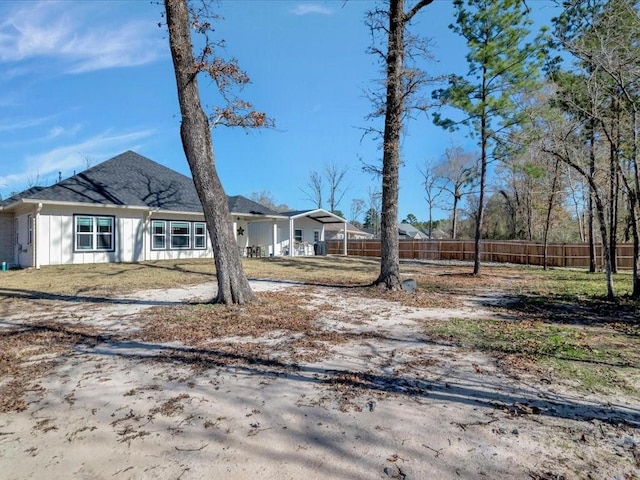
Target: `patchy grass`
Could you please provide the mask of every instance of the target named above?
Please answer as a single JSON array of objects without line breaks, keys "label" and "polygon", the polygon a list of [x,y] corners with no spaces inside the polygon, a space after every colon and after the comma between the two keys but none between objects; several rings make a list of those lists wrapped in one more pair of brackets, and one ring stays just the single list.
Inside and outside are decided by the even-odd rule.
[{"label": "patchy grass", "polygon": [[[295,293],[285,292],[258,293],[258,302],[241,307],[209,304],[154,308],[146,313],[140,336],[146,342],[177,342],[190,347],[197,347],[199,359],[190,358],[191,362],[203,368],[218,365],[263,363],[267,364],[292,362],[317,360],[327,354],[330,346],[345,342],[347,338],[339,333],[318,328],[316,322],[320,315],[333,310],[332,306],[312,307],[300,299],[303,292],[298,289]],[[183,355],[193,357],[192,352],[179,352]]]},{"label": "patchy grass", "polygon": [[[604,273],[590,273],[586,270],[564,269],[552,269],[548,270],[532,269],[530,273],[530,281],[527,288],[529,294],[546,296],[553,295],[557,297],[572,300],[584,298],[602,299],[606,297],[606,281]],[[632,291],[632,277],[631,272],[625,271],[613,275],[616,294],[622,297],[630,295]]]},{"label": "patchy grass", "polygon": [[610,393],[620,389],[630,393],[640,393],[640,337],[627,335],[613,328],[588,325],[558,325],[540,320],[453,319],[445,321],[429,322],[425,327],[425,331],[430,338],[486,352],[500,358],[503,365],[512,370],[535,370],[539,376],[548,380],[569,380],[578,389]]},{"label": "patchy grass", "polygon": [[[627,299],[614,303],[604,301],[605,286],[603,274],[589,274],[583,271],[488,264],[484,265],[480,276],[471,275],[471,265],[405,261],[401,265],[402,276],[416,279],[419,289],[416,293],[386,292],[377,288],[365,288],[379,275],[378,259],[328,256],[312,257],[243,259],[244,268],[248,278],[303,282],[307,284],[345,286],[340,294],[397,303],[410,307],[433,308],[459,307],[464,297],[477,294],[505,294],[513,300],[497,310],[503,320],[480,320],[456,319],[428,323],[424,328],[431,337],[491,353],[523,368],[538,369],[543,376],[570,379],[591,390],[620,388],[640,392],[637,375],[640,364],[640,324],[637,304]],[[272,343],[255,341],[260,337],[276,343],[283,359],[291,362],[322,357],[330,345],[348,340],[345,336],[316,328],[316,321],[324,312],[304,301],[299,293],[273,292],[258,295],[260,302],[242,307],[228,307],[216,305],[187,305],[157,309],[141,331],[145,340],[153,342],[176,341],[203,349],[214,364],[223,354],[225,362],[271,361],[273,354]],[[135,264],[68,265],[44,267],[40,270],[19,270],[0,273],[0,308],[3,314],[27,310],[33,299],[57,300],[75,296],[112,297],[137,290],[176,287],[216,280],[212,260],[178,260]],[[70,345],[89,340],[82,336],[91,333],[72,330],[56,331],[34,317],[26,330],[5,330],[0,336],[0,397],[5,398],[4,409],[22,409],[6,393],[21,388],[15,368],[30,372],[30,359],[51,353],[62,354]],[[631,274],[621,273],[615,279],[617,291],[623,295],[631,290]],[[217,340],[235,338],[233,342]]]},{"label": "patchy grass", "polygon": [[182,260],[178,261],[148,262],[133,264],[102,264],[47,266],[39,269],[12,270],[1,274],[0,296],[25,296],[38,294],[68,296],[110,296],[140,290],[156,288],[167,288],[215,280],[215,269],[211,261],[197,260]]}]

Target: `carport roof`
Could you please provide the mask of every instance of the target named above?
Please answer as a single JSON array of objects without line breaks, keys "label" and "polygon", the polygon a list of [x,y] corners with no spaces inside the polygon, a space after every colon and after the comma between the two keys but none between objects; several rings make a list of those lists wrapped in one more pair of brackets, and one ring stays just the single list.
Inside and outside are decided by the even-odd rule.
[{"label": "carport roof", "polygon": [[284,212],[281,214],[291,219],[295,219],[300,218],[307,217],[324,224],[333,223],[346,223],[346,220],[326,210],[322,209],[316,209],[312,210],[303,210]]}]

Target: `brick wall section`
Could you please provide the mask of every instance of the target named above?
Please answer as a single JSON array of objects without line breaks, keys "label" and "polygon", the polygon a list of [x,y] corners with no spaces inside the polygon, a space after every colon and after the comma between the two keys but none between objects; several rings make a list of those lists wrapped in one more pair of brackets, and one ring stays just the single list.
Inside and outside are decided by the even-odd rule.
[{"label": "brick wall section", "polygon": [[14,227],[15,223],[13,214],[0,212],[0,263],[4,261],[9,265],[14,264],[15,240],[15,236]]}]

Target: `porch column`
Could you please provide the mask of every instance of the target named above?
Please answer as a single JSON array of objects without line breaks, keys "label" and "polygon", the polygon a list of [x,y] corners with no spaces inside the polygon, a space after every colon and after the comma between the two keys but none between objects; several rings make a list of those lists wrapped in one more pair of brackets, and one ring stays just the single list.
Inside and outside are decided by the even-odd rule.
[{"label": "porch column", "polygon": [[294,219],[290,217],[289,224],[289,256],[293,256],[294,252]]},{"label": "porch column", "polygon": [[274,221],[272,227],[272,252],[274,258],[276,255],[277,235],[277,222]]},{"label": "porch column", "polygon": [[347,242],[348,232],[347,223],[345,220],[344,225],[344,229],[343,248],[343,253],[346,257],[348,252],[347,247]]},{"label": "porch column", "polygon": [[35,210],[35,214],[32,221],[34,225],[28,226],[32,231],[32,249],[33,259],[32,264],[36,269],[40,269],[40,261],[38,253],[39,239],[39,225],[40,213],[44,204],[39,203]]}]

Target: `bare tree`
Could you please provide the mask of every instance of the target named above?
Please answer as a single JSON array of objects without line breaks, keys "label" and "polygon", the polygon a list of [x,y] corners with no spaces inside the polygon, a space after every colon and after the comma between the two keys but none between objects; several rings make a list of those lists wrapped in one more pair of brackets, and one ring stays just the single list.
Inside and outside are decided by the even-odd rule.
[{"label": "bare tree", "polygon": [[376,237],[378,237],[380,233],[380,225],[381,193],[379,190],[375,189],[370,186],[367,191],[367,199],[365,217],[363,224],[364,227],[370,229],[372,234]]},{"label": "bare tree", "polygon": [[354,224],[357,222],[359,223],[359,217],[363,212],[365,208],[365,200],[358,198],[354,198],[351,203],[350,216],[350,222]]},{"label": "bare tree", "polygon": [[433,223],[433,208],[437,205],[437,201],[444,189],[439,184],[441,179],[436,175],[434,167],[429,162],[425,162],[424,167],[419,169],[420,172],[423,178],[422,184],[425,192],[425,199],[427,203],[428,211],[428,220],[429,224],[428,229],[428,233],[429,239],[432,239]]},{"label": "bare tree", "polygon": [[382,133],[382,209],[381,232],[381,263],[380,274],[374,283],[392,290],[401,288],[400,273],[398,223],[399,173],[400,163],[400,140],[403,128],[403,122],[414,108],[425,108],[417,97],[417,93],[426,81],[425,73],[417,68],[410,68],[405,60],[427,55],[426,42],[420,42],[418,38],[407,33],[407,28],[417,13],[434,0],[420,0],[405,12],[405,0],[389,0],[388,9],[371,11],[368,16],[368,24],[374,37],[381,32],[386,36],[386,49],[371,47],[371,51],[382,59],[386,74],[384,100],[374,94],[374,112],[371,117],[384,116],[384,129]]},{"label": "bare tree", "polygon": [[311,171],[309,175],[309,180],[307,184],[307,189],[302,189],[306,196],[314,205],[317,209],[323,208],[323,190],[324,182],[321,174],[316,171]]},{"label": "bare tree", "polygon": [[277,212],[283,212],[291,210],[288,205],[282,203],[278,203],[275,197],[271,192],[264,190],[257,192],[252,192],[250,195],[250,199],[268,208]]},{"label": "bare tree", "polygon": [[[183,147],[203,210],[212,245],[217,275],[218,291],[215,302],[227,304],[245,304],[255,299],[243,269],[230,220],[226,195],[217,173],[215,165],[211,129],[211,125],[259,127],[268,125],[269,121],[265,114],[253,110],[250,104],[231,96],[230,87],[245,85],[250,80],[234,61],[228,61],[216,56],[216,44],[208,38],[213,29],[210,22],[217,17],[209,12],[207,3],[190,10],[186,0],[164,0],[170,47],[173,62],[182,121],[180,130]],[[209,120],[202,108],[197,78],[200,72],[206,72],[213,80],[227,104],[216,109]],[[191,28],[204,36],[205,44],[201,53],[195,59],[191,37]]]},{"label": "bare tree", "polygon": [[336,211],[345,194],[347,189],[343,184],[349,167],[339,167],[334,163],[330,163],[325,165],[325,173],[329,192],[328,199],[329,210],[332,212]]},{"label": "bare tree", "polygon": [[31,174],[27,176],[27,182],[28,188],[31,188],[37,186],[41,183],[40,173],[36,172],[35,174],[31,175]]},{"label": "bare tree", "polygon": [[478,179],[478,160],[474,154],[465,151],[461,146],[452,146],[446,149],[441,162],[434,169],[434,174],[443,179],[442,188],[453,196],[451,238],[456,240],[457,236],[459,205],[464,195],[468,194],[475,185]]}]

